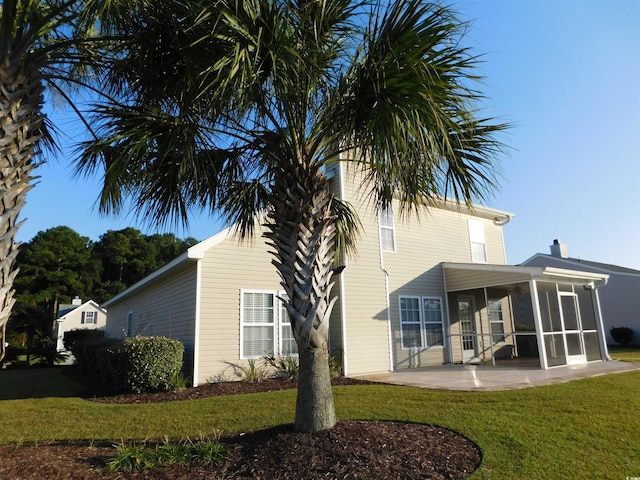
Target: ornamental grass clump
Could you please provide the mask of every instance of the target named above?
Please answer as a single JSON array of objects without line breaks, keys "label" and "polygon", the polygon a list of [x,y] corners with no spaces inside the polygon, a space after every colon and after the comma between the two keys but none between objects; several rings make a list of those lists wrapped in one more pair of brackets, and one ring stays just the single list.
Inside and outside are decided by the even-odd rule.
[{"label": "ornamental grass clump", "polygon": [[196,465],[217,465],[227,458],[227,448],[217,439],[200,438],[197,442],[188,438],[174,444],[168,440],[154,447],[149,445],[145,442],[129,444],[123,441],[116,445],[116,455],[107,461],[107,465],[110,472],[125,472],[144,471],[164,466],[179,465],[190,467]]}]

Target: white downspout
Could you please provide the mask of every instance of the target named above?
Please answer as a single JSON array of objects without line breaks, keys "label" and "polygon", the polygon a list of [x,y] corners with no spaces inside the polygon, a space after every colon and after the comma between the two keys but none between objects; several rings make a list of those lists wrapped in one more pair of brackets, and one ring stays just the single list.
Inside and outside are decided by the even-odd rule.
[{"label": "white downspout", "polygon": [[[387,271],[381,265],[381,268],[385,276],[385,291],[386,305],[387,315],[388,337],[389,364],[389,371],[394,371],[393,358],[393,341],[391,323],[390,303],[389,298],[389,275]],[[381,256],[382,259],[382,253]]]}]

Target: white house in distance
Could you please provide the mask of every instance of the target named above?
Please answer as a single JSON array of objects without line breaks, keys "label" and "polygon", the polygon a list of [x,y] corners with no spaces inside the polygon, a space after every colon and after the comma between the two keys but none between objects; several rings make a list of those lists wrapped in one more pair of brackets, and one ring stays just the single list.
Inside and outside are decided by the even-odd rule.
[{"label": "white house in distance", "polygon": [[[511,362],[529,363],[541,368],[608,359],[597,290],[609,275],[565,268],[506,265],[503,229],[514,214],[480,206],[470,209],[444,199],[420,210],[418,217],[400,218],[397,207],[378,213],[374,204],[360,194],[358,173],[337,164],[331,174],[330,189],[335,195],[349,202],[359,213],[362,224],[357,253],[345,259],[333,291],[339,298],[330,318],[330,351],[341,359],[344,374],[350,376],[450,363]],[[230,367],[267,354],[286,355],[296,352],[286,311],[278,299],[281,289],[269,250],[259,231],[252,240],[240,242],[229,228],[194,246],[167,265],[103,304],[109,311],[106,336],[160,335],[178,339],[185,344],[185,369],[195,385],[221,378],[234,379]]]},{"label": "white house in distance", "polygon": [[627,327],[633,330],[634,335],[631,344],[640,344],[640,271],[624,267],[569,257],[567,246],[556,238],[550,248],[550,254],[537,253],[525,261],[522,265],[543,266],[577,269],[597,273],[605,274],[609,276],[607,283],[599,292],[605,331],[609,344],[614,344],[609,332],[612,327]]},{"label": "white house in distance", "polygon": [[57,340],[57,350],[61,351],[65,350],[63,342],[65,332],[75,329],[105,329],[107,321],[107,311],[92,300],[83,303],[81,299],[77,296],[73,299],[71,304],[60,304],[58,311],[55,329],[55,336]]}]

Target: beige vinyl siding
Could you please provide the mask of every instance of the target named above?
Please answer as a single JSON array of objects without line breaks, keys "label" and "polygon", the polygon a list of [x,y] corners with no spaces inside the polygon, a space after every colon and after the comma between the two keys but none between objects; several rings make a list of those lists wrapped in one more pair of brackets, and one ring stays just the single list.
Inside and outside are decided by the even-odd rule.
[{"label": "beige vinyl siding", "polygon": [[356,190],[359,184],[350,174],[346,174],[344,189],[345,198],[358,212],[362,225],[357,245],[357,253],[347,258],[347,267],[341,275],[345,285],[344,312],[344,334],[346,341],[344,348],[346,356],[346,374],[353,375],[375,372],[390,371],[388,331],[387,298],[385,286],[385,274],[381,267],[377,214]]},{"label": "beige vinyl siding", "polygon": [[[387,353],[392,349],[392,369],[441,364],[448,361],[447,343],[448,305],[441,262],[472,263],[472,256],[468,222],[470,218],[483,224],[487,263],[506,264],[502,227],[489,219],[467,213],[463,208],[435,207],[420,209],[417,215],[401,215],[399,205],[394,201],[395,252],[380,252],[378,213],[357,188],[361,181],[350,171],[345,180],[345,197],[358,211],[362,224],[363,235],[358,242],[358,257],[350,259],[343,275],[346,290],[344,315],[347,341],[346,347],[348,370],[350,374],[389,369]],[[408,296],[441,298],[444,330],[444,345],[411,350],[402,348],[399,306],[399,296]],[[388,286],[388,293],[385,287],[385,275]],[[387,292],[389,307],[387,311]]]},{"label": "beige vinyl siding", "polygon": [[[148,336],[164,336],[181,341],[185,347],[185,369],[192,373],[195,330],[196,281],[196,261],[188,261],[178,269],[148,284],[119,301],[109,304],[106,336],[113,338],[124,338],[129,332],[131,336],[139,335]],[[128,315],[132,315],[131,331],[127,332]]]},{"label": "beige vinyl siding", "polygon": [[240,242],[237,237],[231,236],[209,249],[202,260],[201,272],[200,327],[199,384],[213,380],[239,380],[235,366],[247,364],[240,356],[240,290],[273,291],[278,292],[282,290],[277,272],[271,261],[273,257],[268,252],[268,248],[258,228],[254,238]]},{"label": "beige vinyl siding", "polygon": [[[394,358],[394,368],[401,368],[436,365],[447,362],[449,357],[447,349],[446,333],[448,329],[448,305],[441,262],[471,263],[472,259],[468,220],[472,219],[482,222],[484,228],[485,244],[488,262],[493,263],[504,264],[505,260],[501,227],[496,225],[490,220],[480,218],[459,212],[434,207],[421,211],[418,215],[396,220],[396,253],[384,253],[384,269],[389,273],[392,331]],[[428,346],[422,349],[402,349],[400,330],[399,295],[414,295],[442,298],[444,320],[445,340],[443,346]],[[453,333],[459,333],[456,329],[458,325],[453,325]]]}]

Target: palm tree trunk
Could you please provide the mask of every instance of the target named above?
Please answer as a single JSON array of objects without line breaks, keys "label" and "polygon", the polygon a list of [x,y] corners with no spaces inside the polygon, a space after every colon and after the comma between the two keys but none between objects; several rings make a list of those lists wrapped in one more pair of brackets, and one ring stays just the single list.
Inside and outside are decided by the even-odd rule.
[{"label": "palm tree trunk", "polygon": [[296,432],[314,432],[331,428],[335,425],[336,419],[329,370],[328,331],[330,313],[337,298],[331,298],[334,251],[335,219],[331,212],[331,197],[326,188],[326,180],[317,166],[299,165],[275,178],[273,208],[270,213],[265,235],[273,248],[274,264],[279,272],[286,295],[282,300],[288,312],[299,354],[300,370],[295,425]]},{"label": "palm tree trunk", "polygon": [[300,364],[295,420],[294,427],[297,432],[316,432],[333,427],[336,422],[335,410],[333,401],[329,363],[329,352],[315,349],[304,351],[299,354],[299,366]]},{"label": "palm tree trunk", "polygon": [[38,140],[42,137],[42,122],[43,88],[37,61],[25,62],[23,57],[17,58],[0,58],[0,360],[5,356],[5,338],[6,326],[15,302],[13,284],[18,271],[14,264],[19,248],[14,239],[21,224],[17,221],[19,214],[25,203],[26,193],[33,187],[31,174],[36,165],[33,161]]}]

